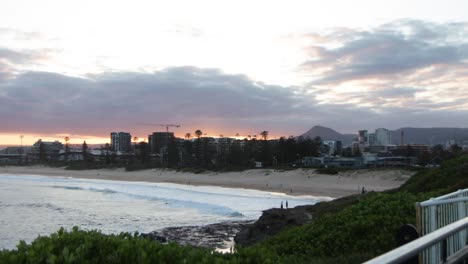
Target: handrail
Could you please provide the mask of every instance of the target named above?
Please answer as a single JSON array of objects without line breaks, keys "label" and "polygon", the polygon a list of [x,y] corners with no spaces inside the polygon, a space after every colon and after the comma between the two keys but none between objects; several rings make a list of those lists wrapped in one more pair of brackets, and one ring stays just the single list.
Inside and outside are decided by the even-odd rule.
[{"label": "handrail", "polygon": [[468,217],[464,218],[439,229],[415,240],[411,242],[386,253],[364,263],[368,264],[393,263],[400,263],[416,255],[423,250],[445,239],[451,235],[455,233],[468,227]]},{"label": "handrail", "polygon": [[466,201],[468,200],[468,196],[463,196],[465,197],[453,198],[441,200],[437,200],[433,199],[425,201],[420,203],[421,206],[427,206],[444,204],[458,202]]},{"label": "handrail", "polygon": [[440,200],[445,199],[450,197],[460,195],[458,194],[468,193],[467,189],[460,189],[456,191],[451,193],[440,196],[436,198],[431,198],[431,200]]}]

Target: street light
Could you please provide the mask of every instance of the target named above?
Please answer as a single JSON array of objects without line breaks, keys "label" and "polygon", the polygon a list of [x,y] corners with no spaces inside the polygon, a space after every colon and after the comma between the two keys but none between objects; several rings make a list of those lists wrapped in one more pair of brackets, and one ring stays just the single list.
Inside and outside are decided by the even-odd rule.
[{"label": "street light", "polygon": [[20,163],[22,162],[23,154],[24,153],[23,146],[23,141],[24,135],[20,135],[21,144],[20,153]]}]

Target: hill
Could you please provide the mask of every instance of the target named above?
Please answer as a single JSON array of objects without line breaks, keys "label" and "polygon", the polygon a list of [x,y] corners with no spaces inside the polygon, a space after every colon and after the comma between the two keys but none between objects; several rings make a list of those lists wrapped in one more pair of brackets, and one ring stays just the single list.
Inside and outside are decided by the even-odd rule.
[{"label": "hill", "polygon": [[435,145],[440,144],[444,145],[451,140],[455,140],[459,144],[468,144],[468,128],[444,128],[440,127],[428,128],[417,128],[405,127],[392,131],[392,142],[395,144],[400,144],[400,137],[402,129],[404,132],[404,144],[420,144]]},{"label": "hill", "polygon": [[[404,127],[395,130],[391,130],[392,143],[398,145],[401,141],[401,131],[404,130],[404,144],[426,144],[430,146],[440,144],[444,145],[450,142],[454,142],[460,145],[468,145],[468,128],[445,128],[441,127],[425,128],[420,128]],[[304,138],[310,138],[312,139],[318,136],[324,140],[341,141],[345,145],[349,145],[357,135],[355,134],[342,134],[330,128],[318,125],[313,127],[308,131],[300,136]]]},{"label": "hill", "polygon": [[308,138],[312,139],[316,137],[320,137],[322,140],[329,141],[327,140],[334,141],[341,141],[345,145],[351,144],[352,140],[356,136],[352,134],[342,134],[330,128],[318,125],[313,127],[310,130],[300,136],[304,137],[302,138]]}]

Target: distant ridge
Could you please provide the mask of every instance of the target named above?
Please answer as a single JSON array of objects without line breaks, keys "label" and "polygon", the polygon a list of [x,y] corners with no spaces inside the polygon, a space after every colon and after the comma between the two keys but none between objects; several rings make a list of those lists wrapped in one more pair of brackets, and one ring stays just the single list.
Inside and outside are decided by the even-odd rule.
[{"label": "distant ridge", "polygon": [[304,137],[302,138],[308,138],[313,139],[318,136],[319,137],[323,140],[328,141],[342,141],[342,143],[346,145],[351,143],[355,135],[351,134],[342,134],[330,128],[318,125],[314,126],[310,129],[310,130],[300,136]]},{"label": "distant ridge", "polygon": [[404,144],[426,144],[428,145],[445,144],[451,140],[454,140],[458,142],[462,142],[464,144],[468,144],[468,128],[445,128],[441,127],[427,128],[417,128],[405,127],[392,131],[392,142],[395,144],[400,144],[400,140],[401,130],[405,131],[404,132]]},{"label": "distant ridge", "polygon": [[[417,128],[405,127],[391,131],[392,137],[392,143],[397,145],[400,144],[401,136],[401,130],[404,130],[404,144],[425,144],[430,145],[445,144],[451,140],[454,140],[465,145],[468,145],[468,128],[445,128],[441,127],[427,128]],[[318,125],[312,127],[309,131],[301,135],[304,138],[310,138],[312,139],[318,136],[324,140],[342,141],[343,145],[348,145],[352,143],[353,138],[357,137],[357,130],[355,134],[342,134],[330,128]],[[369,133],[374,132],[369,130]]]}]

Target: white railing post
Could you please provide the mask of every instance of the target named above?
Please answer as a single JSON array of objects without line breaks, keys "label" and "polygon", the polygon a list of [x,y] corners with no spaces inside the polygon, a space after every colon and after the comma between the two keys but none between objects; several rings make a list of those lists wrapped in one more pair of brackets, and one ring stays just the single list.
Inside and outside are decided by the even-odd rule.
[{"label": "white railing post", "polygon": [[[429,234],[441,228],[466,217],[468,212],[468,188],[424,201],[416,204],[421,208],[416,207],[417,223],[421,227],[418,227],[421,236]],[[464,229],[446,238],[444,242],[437,243],[428,248],[420,253],[420,263],[441,263],[442,259],[442,249],[446,253],[448,257],[455,254],[467,246],[468,229]]]},{"label": "white railing post", "polygon": [[[431,232],[437,229],[437,214],[436,216],[437,210],[436,205],[433,205],[429,207],[429,229]],[[436,263],[436,261],[438,258],[439,249],[438,244],[437,244],[430,247],[429,252],[429,263]]]},{"label": "white railing post", "polygon": [[[467,216],[466,213],[466,208],[465,201],[462,201],[458,202],[458,220],[465,218]],[[465,246],[466,242],[466,230],[464,230],[459,233],[458,241],[459,245],[459,249],[463,248]],[[462,198],[463,196],[463,194],[459,194],[458,197]]]}]

